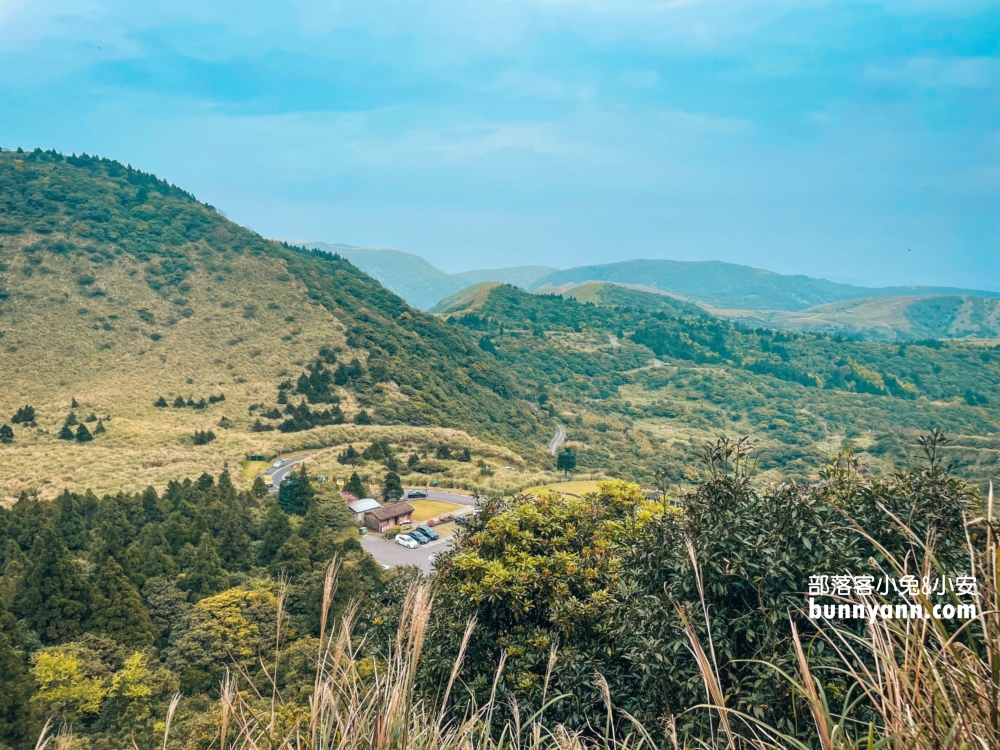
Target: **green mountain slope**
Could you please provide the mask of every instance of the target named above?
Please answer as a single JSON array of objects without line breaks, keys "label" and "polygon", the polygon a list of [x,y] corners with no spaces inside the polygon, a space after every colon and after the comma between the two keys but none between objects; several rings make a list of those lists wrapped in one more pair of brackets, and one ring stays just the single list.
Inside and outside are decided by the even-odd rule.
[{"label": "green mountain slope", "polygon": [[[0,153],[0,373],[0,425],[26,404],[38,412],[32,423],[13,423],[14,442],[0,446],[5,465],[20,467],[0,478],[3,495],[34,486],[47,493],[63,486],[87,486],[98,490],[155,483],[241,461],[246,454],[322,445],[339,421],[422,427],[439,426],[465,430],[500,443],[536,449],[547,439],[520,393],[518,382],[464,334],[413,308],[337,255],[281,245],[236,225],[179,188],[111,160],[41,153]],[[58,438],[70,413],[94,431],[99,418],[105,432],[87,444]],[[195,445],[194,432],[212,430],[217,438],[207,444]],[[159,397],[171,404],[180,397],[179,408],[153,406]]]},{"label": "green mountain slope", "polygon": [[833,336],[748,329],[707,315],[681,317],[629,307],[604,307],[551,295],[529,294],[510,286],[480,287],[470,304],[444,316],[450,324],[469,329],[500,364],[516,370],[541,408],[564,423],[581,467],[612,467],[626,475],[647,479],[654,466],[669,466],[678,482],[694,471],[696,447],[720,434],[752,436],[763,449],[762,469],[803,479],[810,478],[832,453],[848,442],[865,449],[871,465],[889,468],[914,458],[918,433],[939,426],[957,439],[950,456],[970,478],[984,482],[1000,462],[1000,399],[995,397],[1000,380],[1000,348],[964,343],[901,346],[848,340]]},{"label": "green mountain slope", "polygon": [[941,296],[937,297],[893,297],[850,300],[819,306],[802,311],[764,311],[712,309],[714,313],[752,325],[760,325],[791,330],[818,331],[860,336],[870,340],[901,341],[934,338],[1000,338],[1000,300],[965,296]]},{"label": "green mountain slope", "polygon": [[485,281],[507,283],[526,288],[555,269],[543,266],[526,266],[498,269],[487,269],[448,274],[436,268],[420,256],[391,249],[368,249],[349,245],[318,242],[306,242],[304,246],[341,255],[390,290],[402,297],[414,307],[427,310],[444,298],[468,286]]},{"label": "green mountain slope", "polygon": [[802,276],[787,276],[756,268],[717,261],[689,262],[666,260],[632,260],[613,264],[578,267],[554,272],[537,280],[530,290],[545,291],[569,284],[598,281],[647,286],[715,307],[754,310],[779,310],[796,311],[843,300],[866,297],[889,297],[947,295],[968,295],[1000,299],[1000,293],[939,287],[889,287],[878,289],[861,287]]}]

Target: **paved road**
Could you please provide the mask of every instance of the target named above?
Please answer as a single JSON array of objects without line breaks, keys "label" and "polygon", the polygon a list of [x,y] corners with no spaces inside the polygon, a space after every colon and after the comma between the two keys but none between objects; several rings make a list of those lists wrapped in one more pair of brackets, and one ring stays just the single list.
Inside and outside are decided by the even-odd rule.
[{"label": "paved road", "polygon": [[271,466],[260,475],[270,472],[272,477],[272,484],[269,488],[269,492],[276,493],[279,491],[279,485],[287,476],[296,465],[312,457],[312,455],[306,455],[293,458],[288,460],[282,467],[272,470]]},{"label": "paved road", "polygon": [[565,429],[561,424],[556,424],[556,433],[548,445],[547,449],[550,454],[554,455],[565,440],[567,435]]},{"label": "paved road", "polygon": [[433,557],[437,554],[450,548],[452,541],[452,537],[446,537],[411,550],[386,539],[380,535],[370,533],[360,539],[361,545],[375,560],[384,565],[392,566],[409,565],[417,565],[424,573],[430,573],[433,569]]},{"label": "paved road", "polygon": [[[459,493],[432,489],[425,489],[421,487],[414,487],[412,488],[406,488],[407,492],[412,489],[426,492],[427,499],[445,501],[468,506],[475,507],[477,501],[473,497]],[[409,499],[404,496],[404,499]]]}]

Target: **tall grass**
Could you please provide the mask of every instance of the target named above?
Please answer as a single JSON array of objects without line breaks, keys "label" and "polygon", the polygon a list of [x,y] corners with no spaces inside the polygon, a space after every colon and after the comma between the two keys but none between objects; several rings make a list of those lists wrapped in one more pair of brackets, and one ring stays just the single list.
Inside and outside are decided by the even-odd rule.
[{"label": "tall grass", "polygon": [[[1000,569],[1000,553],[991,486],[984,517],[967,519],[969,563],[979,582],[979,616],[954,629],[936,620],[873,620],[862,634],[834,624],[804,641],[793,619],[792,630],[797,669],[783,675],[813,719],[809,736],[794,737],[728,707],[712,641],[711,613],[705,605],[696,616],[704,619],[705,644],[685,606],[677,606],[705,686],[706,703],[688,710],[710,712],[710,735],[680,745],[670,722],[661,736],[654,736],[625,713],[615,709],[601,675],[594,678],[605,697],[606,716],[594,717],[586,734],[545,722],[544,710],[562,697],[548,695],[549,681],[559,657],[554,648],[550,655],[541,710],[522,717],[515,701],[503,703],[496,697],[507,659],[504,653],[497,664],[491,695],[485,705],[461,709],[468,701],[453,699],[462,689],[462,666],[475,621],[469,622],[445,689],[432,701],[418,687],[418,667],[434,605],[430,584],[415,584],[404,601],[396,637],[383,657],[368,657],[365,640],[355,634],[356,610],[349,607],[335,628],[329,628],[328,615],[336,588],[337,560],[327,570],[313,693],[307,709],[295,711],[283,706],[277,689],[281,647],[280,634],[270,680],[272,695],[260,695],[246,675],[230,674],[222,681],[218,732],[212,745],[222,750],[639,750],[645,747],[680,748],[871,750],[986,750],[1000,747]],[[900,559],[881,549],[895,573],[945,574],[933,553],[933,540],[911,537],[916,554]],[[820,639],[840,657],[837,666],[818,668],[809,659],[814,644]],[[834,681],[848,683],[846,694],[828,689]],[[934,603],[921,593],[913,601],[930,609]],[[169,719],[162,748],[168,747]],[[866,603],[882,604],[877,596]],[[699,569],[692,546],[692,563]]]},{"label": "tall grass", "polygon": [[[327,631],[329,608],[335,592],[338,561],[332,562],[325,579],[320,643],[317,656],[314,690],[307,710],[289,721],[282,708],[275,678],[280,656],[276,655],[271,678],[272,696],[260,695],[249,680],[228,673],[221,684],[218,732],[211,746],[224,750],[481,750],[640,750],[652,741],[640,731],[618,739],[610,728],[603,740],[595,741],[559,726],[549,729],[543,726],[544,710],[522,719],[515,703],[501,704],[496,691],[504,672],[505,654],[497,665],[491,697],[484,706],[458,711],[449,700],[460,689],[462,663],[476,622],[469,622],[445,690],[438,701],[425,700],[417,688],[417,670],[433,608],[432,588],[425,582],[412,587],[403,603],[398,632],[385,658],[375,659],[363,655],[364,640],[355,636],[356,609],[349,607],[335,630]],[[546,684],[558,657],[552,650]],[[166,748],[170,740],[168,723],[162,747]],[[499,723],[498,714],[510,717]],[[608,697],[608,717],[613,713]]]},{"label": "tall grass", "polygon": [[[783,673],[812,715],[814,735],[807,740],[789,736],[727,707],[714,657],[708,657],[688,616],[681,615],[710,700],[702,708],[717,714],[724,731],[707,743],[717,748],[819,748],[831,750],[890,748],[894,750],[963,750],[1000,748],[1000,597],[998,564],[1000,553],[991,484],[984,516],[966,520],[969,569],[978,579],[978,616],[950,629],[939,619],[874,619],[862,636],[836,623],[821,629],[818,635],[839,657],[833,674],[847,679],[849,690],[836,706],[824,686],[824,673],[810,664],[809,652],[792,621],[793,642],[798,667],[795,674]],[[900,520],[883,508],[890,521],[908,534],[916,554],[900,559],[878,544],[866,531],[855,524],[859,532],[878,548],[895,574],[947,575],[934,554],[934,539],[920,539]],[[920,604],[930,612],[934,603],[922,592],[906,603]],[[863,603],[875,606],[890,603],[882,597],[863,597]],[[735,734],[729,727],[738,724],[743,730]],[[952,605],[960,603],[952,594]]]}]

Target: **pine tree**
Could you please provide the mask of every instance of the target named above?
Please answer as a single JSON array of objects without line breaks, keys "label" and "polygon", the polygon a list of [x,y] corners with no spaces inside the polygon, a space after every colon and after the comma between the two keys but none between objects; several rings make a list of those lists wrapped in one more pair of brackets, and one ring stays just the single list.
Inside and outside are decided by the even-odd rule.
[{"label": "pine tree", "polygon": [[258,565],[265,566],[271,562],[278,550],[291,534],[291,526],[287,515],[276,502],[269,501],[264,516],[259,532],[261,544],[258,550],[257,559]]},{"label": "pine tree", "polygon": [[74,440],[75,436],[73,431],[69,425],[64,425],[61,429],[57,436],[59,439],[66,440]]},{"label": "pine tree", "polygon": [[362,409],[357,413],[353,419],[353,422],[358,425],[370,425],[374,423],[374,422],[371,416],[366,410]]},{"label": "pine tree", "polygon": [[74,409],[79,408],[79,404],[77,400],[76,400],[74,396],[71,400],[71,408]]},{"label": "pine tree", "polygon": [[93,440],[93,436],[85,425],[81,423],[78,426],[75,437],[76,441],[82,443]]},{"label": "pine tree", "polygon": [[175,399],[173,403],[173,408],[184,408],[186,404],[182,396],[178,395]]},{"label": "pine tree", "polygon": [[160,408],[167,408],[168,404],[165,398],[161,394],[154,404],[154,406]]},{"label": "pine tree", "polygon": [[105,428],[102,420],[99,420],[96,426],[94,431],[94,435],[102,434],[106,432],[106,428]]},{"label": "pine tree", "polygon": [[356,472],[352,473],[344,487],[344,492],[353,495],[357,498],[364,498],[367,494],[367,488],[363,485],[359,476]]},{"label": "pine tree", "polygon": [[400,478],[398,474],[390,471],[386,475],[383,484],[382,492],[385,503],[391,503],[400,499],[403,494],[403,489]]},{"label": "pine tree", "polygon": [[156,633],[140,595],[113,557],[109,557],[92,587],[92,615],[88,624],[91,631],[108,636],[124,645],[134,647],[151,645],[155,639]]},{"label": "pine tree", "polygon": [[82,550],[88,546],[90,539],[85,521],[78,511],[75,498],[69,491],[65,491],[57,498],[58,514],[55,520],[55,529],[70,550]]},{"label": "pine tree", "polygon": [[65,421],[65,425],[70,427],[78,425],[78,421],[75,413],[71,412],[67,417]]},{"label": "pine tree", "polygon": [[279,485],[279,491],[278,504],[288,513],[294,515],[305,515],[309,509],[315,495],[315,490],[310,481],[304,464],[302,464],[299,471],[291,474]]},{"label": "pine tree", "polygon": [[407,467],[411,469],[417,466],[420,462],[419,456],[415,453],[411,453],[407,461]]},{"label": "pine tree", "polygon": [[18,748],[32,746],[37,739],[39,728],[34,709],[30,701],[35,688],[34,681],[23,656],[27,650],[19,634],[15,617],[0,607],[0,672],[3,688],[0,692],[0,745]]},{"label": "pine tree", "polygon": [[576,455],[572,448],[567,446],[559,455],[557,459],[557,469],[564,471],[565,475],[576,469]]},{"label": "pine tree", "polygon": [[142,563],[139,570],[144,578],[148,579],[158,577],[172,579],[176,577],[179,572],[179,567],[170,553],[170,548],[159,525],[151,522],[143,528],[139,542]]},{"label": "pine tree", "polygon": [[292,535],[284,543],[277,552],[269,567],[271,575],[277,577],[283,572],[291,578],[296,578],[312,569],[309,543],[297,535]]},{"label": "pine tree", "polygon": [[203,533],[195,553],[193,564],[185,579],[185,587],[196,600],[223,590],[228,586],[228,572],[223,568],[222,563],[212,539],[208,533]]},{"label": "pine tree", "polygon": [[88,609],[88,592],[86,584],[76,561],[69,552],[64,542],[50,525],[46,525],[36,539],[29,554],[24,575],[21,581],[14,609],[26,622],[29,627],[37,632],[42,642],[49,644],[70,640],[82,633],[82,625]]},{"label": "pine tree", "polygon": [[7,424],[3,424],[0,428],[0,443],[7,444],[14,442],[14,433],[11,427]]},{"label": "pine tree", "polygon": [[269,493],[268,488],[262,477],[258,476],[254,478],[250,493],[253,497],[259,500],[266,498]]},{"label": "pine tree", "polygon": [[471,462],[471,450],[467,447],[463,448],[458,458],[459,462]]}]

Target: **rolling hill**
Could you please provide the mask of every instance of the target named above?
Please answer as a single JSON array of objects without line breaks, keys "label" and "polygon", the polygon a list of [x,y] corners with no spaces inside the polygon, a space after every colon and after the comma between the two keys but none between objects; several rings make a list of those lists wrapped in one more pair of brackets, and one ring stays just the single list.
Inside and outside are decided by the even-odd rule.
[{"label": "rolling hill", "polygon": [[[516,377],[498,366],[469,336],[410,306],[338,255],[271,242],[229,220],[177,187],[111,160],[38,151],[0,153],[0,373],[0,424],[11,423],[14,440],[0,446],[5,466],[19,468],[0,477],[0,496],[35,488],[48,495],[65,486],[98,491],[137,488],[240,462],[247,453],[273,453],[330,444],[331,436],[394,425],[413,429],[452,428],[529,453],[544,446],[549,430],[528,407]],[[94,440],[59,439],[67,421],[84,423]],[[34,417],[10,423],[11,416],[28,404]],[[212,431],[215,438],[198,445],[195,434]]]},{"label": "rolling hill", "polygon": [[717,261],[691,262],[667,260],[632,260],[611,264],[578,267],[554,272],[540,278],[530,287],[531,291],[546,292],[570,284],[599,281],[628,285],[639,285],[678,295],[688,300],[720,308],[798,311],[829,303],[858,298],[931,296],[954,295],[1000,298],[1000,293],[939,287],[900,287],[866,288],[798,275],[787,276],[756,268]]},{"label": "rolling hill", "polygon": [[770,311],[709,309],[715,314],[755,326],[759,325],[788,330],[815,331],[857,336],[870,340],[899,341],[929,339],[1000,338],[1000,299],[964,296],[940,296],[936,297],[892,297],[856,299],[823,305],[801,311]]},{"label": "rolling hill", "polygon": [[428,310],[442,299],[471,285],[487,281],[506,283],[528,289],[538,278],[557,270],[546,266],[526,266],[498,269],[485,269],[449,274],[438,269],[419,256],[391,249],[370,249],[349,245],[320,242],[304,242],[303,246],[337,254],[350,260],[354,265],[417,308]]}]

